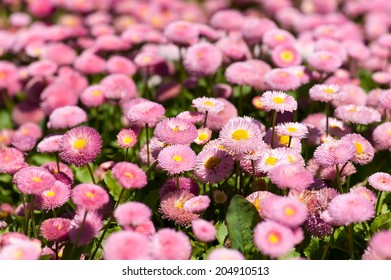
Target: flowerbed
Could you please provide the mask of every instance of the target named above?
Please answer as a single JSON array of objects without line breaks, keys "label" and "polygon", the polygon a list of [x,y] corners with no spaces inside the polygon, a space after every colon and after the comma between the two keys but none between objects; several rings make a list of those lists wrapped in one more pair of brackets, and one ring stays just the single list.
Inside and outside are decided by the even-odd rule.
[{"label": "flowerbed", "polygon": [[322,1],[314,0],[292,1],[227,1],[223,0],[203,1],[157,0],[143,1],[3,0],[0,23],[0,259],[79,259],[83,260],[142,259],[391,259],[391,182],[390,167],[391,131],[390,112],[391,106],[390,71],[391,37],[389,33],[391,4],[387,1]]}]

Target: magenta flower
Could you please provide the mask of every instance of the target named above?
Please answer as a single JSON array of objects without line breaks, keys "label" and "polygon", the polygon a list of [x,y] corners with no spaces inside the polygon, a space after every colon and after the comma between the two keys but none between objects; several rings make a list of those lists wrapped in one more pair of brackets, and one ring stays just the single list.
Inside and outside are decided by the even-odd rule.
[{"label": "magenta flower", "polygon": [[225,248],[224,247],[222,248],[216,248],[211,251],[208,255],[207,259],[210,260],[244,260],[245,258],[241,252],[237,250]]},{"label": "magenta flower", "polygon": [[334,113],[336,117],[346,122],[350,122],[356,124],[363,124],[365,125],[381,121],[381,114],[375,109],[366,106],[350,105],[344,105],[337,108],[336,109]]},{"label": "magenta flower", "polygon": [[326,142],[317,147],[314,153],[314,158],[317,163],[318,164],[324,167],[333,166],[339,164],[344,164],[353,158],[355,154],[356,150],[355,145],[351,142],[347,140],[331,140],[333,141]]},{"label": "magenta flower", "polygon": [[342,100],[346,98],[346,93],[337,85],[322,84],[318,84],[311,87],[309,93],[310,98],[315,101],[328,102],[335,100]]},{"label": "magenta flower", "polygon": [[182,46],[189,46],[195,44],[198,40],[199,33],[198,29],[195,24],[189,22],[178,20],[180,21],[174,21],[170,23],[165,27],[164,32],[165,37],[171,42],[177,45]]},{"label": "magenta flower", "polygon": [[197,129],[193,123],[187,120],[179,118],[167,118],[157,124],[154,131],[154,134],[157,139],[168,144],[179,144],[186,145],[192,143],[196,138],[198,134]]},{"label": "magenta flower", "polygon": [[29,194],[38,194],[44,191],[49,189],[55,182],[54,176],[46,169],[42,167],[29,166],[24,168],[23,168],[14,174],[13,178],[13,182],[16,186],[22,193]]},{"label": "magenta flower", "polygon": [[82,92],[80,96],[80,100],[85,106],[90,107],[96,107],[103,104],[105,100],[105,93],[108,89],[107,87],[97,84],[99,85],[93,85],[88,87]]},{"label": "magenta flower", "polygon": [[[97,236],[99,232],[102,228],[102,223],[101,216],[94,211],[89,211],[84,219],[85,211],[78,211],[71,223],[68,233],[71,241],[75,243],[78,247],[87,245]],[[83,223],[83,227],[81,227]]]},{"label": "magenta flower", "polygon": [[0,148],[0,173],[6,173],[12,175],[27,165],[23,153],[17,149],[11,147],[7,147],[5,148]]},{"label": "magenta flower", "polygon": [[337,70],[342,64],[342,62],[341,58],[337,55],[331,52],[327,51],[317,51],[313,53],[308,57],[308,62],[311,66],[317,70],[325,72],[333,72]]},{"label": "magenta flower", "polygon": [[127,202],[120,205],[116,208],[114,212],[114,216],[118,222],[122,226],[126,226],[130,225],[134,227],[147,223],[151,219],[152,212],[149,207],[142,203],[138,202]]},{"label": "magenta flower", "polygon": [[151,239],[152,247],[151,247],[153,258],[159,260],[186,260],[190,258],[191,254],[191,246],[190,241],[186,234],[182,232],[178,232],[172,229],[168,228],[163,228],[158,231]]},{"label": "magenta flower", "polygon": [[98,210],[104,206],[109,200],[108,194],[105,189],[97,185],[88,183],[83,183],[76,186],[72,189],[72,199],[76,206],[83,209],[90,211]]},{"label": "magenta flower", "polygon": [[146,260],[151,259],[150,253],[151,249],[151,245],[148,237],[140,233],[129,231],[121,231],[110,234],[103,246],[103,252],[105,260]]},{"label": "magenta flower", "polygon": [[119,162],[115,164],[111,171],[114,177],[123,188],[127,189],[134,188],[139,189],[145,187],[147,184],[147,177],[145,173],[141,168],[136,165],[132,163],[126,162]]},{"label": "magenta flower", "polygon": [[188,200],[183,204],[183,208],[187,211],[194,213],[200,213],[204,211],[209,207],[210,203],[210,198],[206,195],[198,195]]},{"label": "magenta flower", "polygon": [[71,194],[70,186],[68,186],[62,182],[57,180],[54,183],[49,189],[44,191],[37,196],[36,197],[36,204],[37,204],[39,208],[46,210],[52,210],[56,208],[60,207],[66,203],[70,198]]},{"label": "magenta flower", "polygon": [[51,219],[44,220],[41,225],[40,230],[41,235],[47,240],[50,241],[62,241],[68,238],[68,232],[71,224],[71,220],[63,218],[49,218]]},{"label": "magenta flower", "polygon": [[211,222],[202,219],[199,219],[192,221],[192,226],[193,232],[196,238],[201,241],[204,242],[210,242],[214,240],[215,240],[216,230],[214,226]]},{"label": "magenta flower", "polygon": [[389,192],[391,191],[391,175],[387,173],[381,172],[377,172],[368,177],[368,183],[374,188],[380,191],[384,191]]},{"label": "magenta flower", "polygon": [[102,140],[100,134],[93,128],[84,126],[80,126],[72,129],[65,133],[61,139],[59,143],[59,155],[61,159],[65,162],[73,165],[78,167],[83,166],[95,160],[100,152],[102,145]]},{"label": "magenta flower", "polygon": [[131,129],[122,129],[117,135],[117,141],[120,147],[123,148],[130,148],[134,146],[137,142],[137,137],[138,137],[135,132]]},{"label": "magenta flower", "polygon": [[193,170],[196,162],[196,155],[194,151],[189,147],[185,145],[173,145],[165,148],[161,150],[157,158],[159,166],[164,170],[168,172],[170,175],[179,174],[183,172]]},{"label": "magenta flower", "polygon": [[[191,193],[196,196],[199,195],[200,190],[198,185],[193,179],[185,177],[179,177],[179,190],[185,191]],[[166,194],[170,192],[174,192],[177,190],[176,179],[177,178],[173,178],[166,180],[162,186],[161,186],[159,194],[161,198],[162,197]]]},{"label": "magenta flower", "polygon": [[59,148],[59,143],[63,135],[49,135],[39,142],[37,146],[37,151],[40,153],[53,153],[58,152]]},{"label": "magenta flower", "polygon": [[53,129],[59,129],[70,128],[78,125],[82,123],[87,121],[87,116],[86,112],[79,107],[75,106],[65,106],[63,107],[55,109],[51,114],[50,113],[48,124],[47,122],[47,127]]},{"label": "magenta flower", "polygon": [[11,243],[10,245],[4,246],[0,252],[0,260],[38,260],[40,256],[41,252],[41,246],[40,242],[27,240],[19,240],[19,241]]},{"label": "magenta flower", "polygon": [[274,64],[278,67],[287,67],[300,65],[302,61],[302,59],[300,55],[294,46],[290,45],[278,45],[277,47],[272,50],[272,59]]},{"label": "magenta flower", "polygon": [[365,165],[371,162],[374,156],[374,149],[369,141],[367,140],[359,134],[347,134],[341,138],[341,141],[345,139],[352,142],[356,148],[354,157],[352,158],[352,162],[362,165]]},{"label": "magenta flower", "polygon": [[223,56],[220,50],[216,46],[206,42],[200,42],[189,47],[184,58],[184,66],[187,72],[192,75],[196,76],[201,77],[207,76],[215,73],[221,65],[223,60]]},{"label": "magenta flower", "polygon": [[389,260],[391,257],[391,231],[387,230],[381,230],[373,235],[369,241],[368,246],[364,253],[362,257],[363,260]]},{"label": "magenta flower", "polygon": [[297,164],[283,164],[285,165],[280,165],[270,170],[268,174],[270,178],[270,180],[280,188],[286,188],[293,189],[298,191],[302,191],[308,188],[314,181],[312,174],[306,169],[304,167]]},{"label": "magenta flower", "polygon": [[158,122],[162,120],[164,113],[165,115],[165,110],[163,106],[157,103],[146,100],[135,105],[130,107],[126,113],[126,116],[130,123],[136,125],[143,128],[147,123],[149,127],[154,127]]},{"label": "magenta flower", "polygon": [[273,90],[284,91],[293,90],[297,88],[301,85],[301,81],[299,77],[294,73],[288,69],[280,68],[275,68],[268,72],[264,77],[264,81],[267,86],[271,89]]},{"label": "magenta flower", "polygon": [[204,113],[209,112],[218,113],[224,109],[224,103],[218,99],[214,98],[202,97],[194,99],[193,98],[192,105],[194,107],[200,112]]},{"label": "magenta flower", "polygon": [[290,96],[283,92],[279,91],[267,91],[263,93],[263,94],[260,101],[262,105],[262,107],[266,109],[268,111],[272,110],[283,113],[286,111],[289,112],[295,111],[297,108],[297,103],[295,99],[291,96]]}]

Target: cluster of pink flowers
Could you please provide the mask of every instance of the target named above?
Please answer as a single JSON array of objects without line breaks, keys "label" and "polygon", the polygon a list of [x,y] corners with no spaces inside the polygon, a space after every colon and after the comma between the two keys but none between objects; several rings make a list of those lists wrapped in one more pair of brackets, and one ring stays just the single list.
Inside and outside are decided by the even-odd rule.
[{"label": "cluster of pink flowers", "polygon": [[[257,258],[283,259],[294,256],[298,258],[377,259],[391,259],[391,229],[385,221],[391,211],[389,196],[391,189],[390,153],[391,149],[391,66],[390,2],[386,0],[367,1],[271,0],[248,1],[122,0],[79,1],[5,0],[0,25],[0,259],[135,259],[152,260],[175,259],[240,259]],[[239,223],[246,244],[235,244],[235,221]]]}]

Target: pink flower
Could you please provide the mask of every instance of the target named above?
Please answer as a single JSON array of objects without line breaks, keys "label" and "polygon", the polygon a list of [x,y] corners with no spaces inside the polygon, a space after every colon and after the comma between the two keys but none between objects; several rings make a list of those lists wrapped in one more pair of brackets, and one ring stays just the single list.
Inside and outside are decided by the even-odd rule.
[{"label": "pink flower", "polygon": [[273,49],[278,46],[283,45],[294,45],[295,41],[296,41],[293,35],[287,31],[282,29],[278,29],[272,28],[271,29],[265,32],[263,36],[263,43],[268,47],[272,49]]},{"label": "pink flower", "polygon": [[152,212],[149,207],[142,203],[138,202],[127,202],[120,205],[116,208],[114,212],[114,216],[120,225],[123,226],[132,225],[130,226],[136,227],[139,225],[147,223],[151,219]]},{"label": "pink flower", "polygon": [[370,124],[376,122],[380,122],[381,120],[381,114],[375,109],[368,107],[364,106],[350,105],[345,105],[343,106],[337,107],[334,113],[336,117],[346,122],[349,122],[357,124],[365,124],[363,125]]},{"label": "pink flower", "polygon": [[121,231],[110,234],[103,246],[103,252],[105,260],[147,260],[151,258],[150,254],[151,248],[151,244],[148,238],[144,235],[140,233],[129,231]]},{"label": "pink flower", "polygon": [[373,131],[372,136],[375,146],[376,149],[381,150],[391,149],[391,122],[385,122],[375,127]]},{"label": "pink flower", "polygon": [[93,85],[88,87],[82,92],[80,96],[80,100],[83,104],[84,105],[88,107],[96,107],[103,104],[105,100],[105,96],[104,92],[108,90],[105,86],[101,85],[97,84],[99,85]]},{"label": "pink flower", "polygon": [[217,148],[210,147],[206,147],[197,155],[196,166],[195,164],[194,174],[197,179],[203,183],[207,183],[207,182],[211,184],[219,182],[230,175],[233,169],[234,165],[234,161],[231,155],[224,151]]},{"label": "pink flower", "polygon": [[201,97],[192,100],[192,107],[195,107],[198,111],[203,113],[207,112],[211,112],[218,113],[224,109],[224,103],[218,99],[215,98]]},{"label": "pink flower", "polygon": [[283,68],[275,68],[268,72],[264,77],[264,81],[267,86],[271,89],[274,90],[285,91],[297,89],[301,84],[301,81],[299,77],[294,73],[291,70]]},{"label": "pink flower", "polygon": [[0,148],[0,173],[6,173],[12,175],[14,174],[26,165],[23,153],[20,151],[14,148],[10,147],[5,147],[7,148]]},{"label": "pink flower", "polygon": [[387,230],[381,230],[373,235],[369,241],[368,246],[364,253],[362,257],[363,260],[389,260],[391,257],[391,231]]},{"label": "pink flower", "polygon": [[346,194],[341,194],[337,196],[330,202],[326,211],[322,213],[321,217],[328,222],[332,224],[337,226],[346,225],[363,222],[369,220],[374,217],[375,213],[374,206],[372,202],[358,194],[354,193],[348,193]]},{"label": "pink flower", "polygon": [[209,207],[210,203],[210,199],[208,196],[204,195],[199,195],[192,198],[191,198],[184,203],[183,208],[187,211],[195,213],[200,213],[204,211]]},{"label": "pink flower", "polygon": [[154,131],[154,134],[157,139],[163,142],[170,144],[179,144],[186,145],[192,143],[198,134],[197,130],[194,124],[187,120],[179,118],[167,118],[157,124]]},{"label": "pink flower", "polygon": [[270,198],[268,197],[272,197],[276,196],[272,193],[267,191],[256,191],[247,196],[246,199],[248,201],[252,204],[253,204],[256,209],[261,217],[265,219],[266,218],[262,204],[264,200]]},{"label": "pink flower", "polygon": [[233,9],[228,9],[224,10],[220,10],[213,14],[210,20],[210,25],[215,28],[227,31],[240,31],[242,27],[244,22],[244,18],[242,14],[238,11]]},{"label": "pink flower", "polygon": [[79,71],[85,74],[96,74],[101,73],[104,71],[106,63],[104,59],[95,54],[91,52],[86,51],[79,55],[80,56],[75,59],[74,64],[75,68]]},{"label": "pink flower", "polygon": [[97,185],[89,183],[83,183],[76,186],[72,189],[72,199],[76,206],[83,209],[90,211],[98,210],[98,209],[102,208],[105,204],[109,202],[109,197],[105,189]]},{"label": "pink flower", "polygon": [[337,85],[333,85],[333,84],[329,85],[323,84],[317,84],[310,88],[309,94],[311,99],[317,101],[325,102],[329,102],[335,100],[342,100],[346,97],[346,93]]},{"label": "pink flower", "polygon": [[124,74],[111,74],[102,79],[101,84],[103,86],[107,89],[103,91],[105,98],[109,99],[118,100],[122,101],[131,99],[137,97],[137,90],[136,86],[134,82],[131,78]]},{"label": "pink flower", "polygon": [[320,165],[324,167],[333,166],[337,164],[344,164],[353,158],[355,154],[356,148],[355,150],[355,145],[351,142],[345,139],[346,140],[334,140],[324,143],[317,147],[314,153],[314,157],[316,162]]},{"label": "pink flower", "polygon": [[201,128],[197,130],[198,134],[197,138],[193,142],[199,145],[203,145],[207,143],[211,138],[212,134],[212,130],[208,129],[210,128],[204,127],[206,128]]},{"label": "pink flower", "polygon": [[308,57],[308,62],[311,66],[317,70],[325,72],[333,72],[337,70],[342,64],[342,62],[341,58],[337,55],[331,52],[327,51],[316,51]]},{"label": "pink flower", "polygon": [[296,48],[291,45],[280,45],[278,46],[272,50],[272,59],[274,64],[278,67],[287,67],[300,65],[302,61],[301,57]]},{"label": "pink flower", "polygon": [[192,221],[192,226],[193,232],[196,238],[201,241],[204,242],[210,242],[214,240],[215,240],[216,230],[214,226],[211,222],[202,219],[199,219]]},{"label": "pink flower", "polygon": [[161,200],[159,209],[159,213],[161,214],[163,219],[168,219],[174,222],[179,225],[186,226],[190,225],[192,221],[199,218],[199,215],[191,212],[184,209],[184,204],[190,199],[194,197],[192,193],[185,191],[179,190],[181,191],[176,191],[170,192],[164,195]]},{"label": "pink flower", "polygon": [[149,127],[154,127],[158,122],[162,120],[164,113],[165,115],[165,110],[163,106],[157,103],[149,101],[144,101],[130,107],[126,113],[126,116],[130,123],[139,126],[144,127],[147,123]]},{"label": "pink flower", "polygon": [[190,241],[186,234],[182,232],[176,232],[175,230],[168,228],[161,229],[153,236],[151,241],[152,245],[152,254],[154,259],[161,260],[186,260],[190,258],[191,254],[191,246]]},{"label": "pink flower", "polygon": [[16,148],[20,150],[20,151],[27,152],[31,151],[35,146],[36,144],[36,140],[35,138],[28,135],[24,135],[20,133],[14,133],[13,135],[11,144]]},{"label": "pink flower", "polygon": [[254,232],[254,241],[258,249],[264,254],[269,256],[273,258],[277,258],[282,256],[286,254],[297,244],[301,242],[303,236],[300,235],[300,228],[294,231],[287,227],[272,221],[265,221],[260,223],[255,227]]},{"label": "pink flower", "polygon": [[41,246],[40,242],[33,241],[27,240],[20,240],[18,241],[13,243],[2,248],[0,252],[0,260],[38,260],[40,256],[41,252]]},{"label": "pink flower", "polygon": [[206,126],[212,130],[220,130],[229,120],[238,116],[238,112],[236,107],[230,102],[229,101],[222,98],[217,98],[220,100],[224,103],[224,109],[218,113],[209,113],[208,115],[207,122]]},{"label": "pink flower", "polygon": [[76,58],[76,51],[69,46],[63,43],[49,43],[44,45],[42,50],[41,53],[41,58],[44,59],[52,61],[58,65],[68,65],[73,64]]},{"label": "pink flower", "polygon": [[49,241],[62,241],[68,238],[68,231],[70,227],[71,223],[71,220],[63,218],[49,218],[51,219],[44,220],[41,225],[40,230],[42,237]]},{"label": "pink flower", "polygon": [[359,134],[347,134],[341,138],[341,141],[345,139],[352,142],[354,144],[356,151],[355,149],[355,154],[353,158],[352,157],[352,162],[362,165],[365,165],[371,162],[374,156],[374,149],[368,140],[367,140]]},{"label": "pink flower", "polygon": [[224,247],[222,248],[216,248],[212,250],[209,254],[207,258],[209,260],[244,260],[245,258],[241,252],[237,250],[225,248]]},{"label": "pink flower", "polygon": [[48,124],[47,122],[47,127],[53,129],[59,129],[70,128],[78,125],[82,123],[87,121],[87,116],[86,112],[79,107],[75,106],[65,106],[63,107],[55,109],[51,114],[50,113]]},{"label": "pink flower", "polygon": [[117,141],[120,147],[123,148],[130,148],[134,146],[137,142],[137,136],[135,132],[131,129],[122,129],[117,135]]},{"label": "pink flower", "polygon": [[382,191],[391,192],[391,175],[387,173],[381,172],[377,172],[368,177],[368,183],[374,188],[380,191]]},{"label": "pink flower", "polygon": [[150,67],[155,66],[165,61],[165,58],[158,53],[157,51],[153,50],[145,50],[139,53],[138,53],[134,59],[135,64],[139,67],[142,68]]},{"label": "pink flower", "polygon": [[165,27],[164,32],[165,37],[171,42],[177,45],[182,46],[189,46],[195,44],[198,40],[199,32],[197,26],[192,23],[180,20],[176,21],[174,21],[170,23]]},{"label": "pink flower", "polygon": [[137,70],[135,65],[131,60],[127,58],[122,56],[115,55],[110,57],[106,63],[106,68],[109,73],[116,74],[116,73],[121,74],[125,74],[131,76],[135,74]]},{"label": "pink flower", "polygon": [[245,19],[242,29],[242,33],[245,40],[249,45],[252,45],[260,43],[262,39],[264,34],[269,30],[273,29],[277,29],[277,25],[271,20],[268,18],[260,18],[250,17]]},{"label": "pink flower", "polygon": [[61,159],[67,163],[71,164],[78,167],[83,166],[95,160],[100,152],[102,145],[102,140],[100,134],[94,129],[90,127],[85,126],[81,126],[72,129],[65,133],[61,139],[59,143],[59,155]]},{"label": "pink flower", "polygon": [[303,167],[299,165],[293,164],[284,164],[286,165],[281,165],[274,168],[268,173],[270,180],[280,188],[288,188],[293,189],[298,191],[302,191],[308,188],[314,181],[312,174],[308,170]]},{"label": "pink flower", "polygon": [[351,193],[355,193],[360,195],[368,200],[374,204],[376,203],[377,199],[377,197],[373,191],[369,190],[369,189],[359,185],[357,186],[355,186],[352,188],[350,190]]},{"label": "pink flower", "polygon": [[256,147],[262,139],[262,133],[259,127],[253,119],[249,117],[237,117],[229,120],[223,127],[220,132],[219,137],[222,146],[229,151],[235,153],[240,154],[244,153],[249,152],[256,149]]},{"label": "pink flower", "polygon": [[205,42],[201,42],[193,45],[189,47],[184,58],[184,66],[187,72],[192,75],[196,76],[201,77],[207,76],[215,73],[222,64],[223,57],[221,51],[215,46],[209,43]]},{"label": "pink flower", "polygon": [[[179,177],[179,190],[185,191],[190,193],[196,196],[199,195],[199,187],[198,185],[193,179],[185,177]],[[167,180],[166,180],[160,189],[160,197],[162,197],[166,194],[170,192],[175,192],[177,189],[176,182],[176,178],[172,178]]]},{"label": "pink flower", "polygon": [[134,188],[139,189],[145,187],[147,184],[147,177],[145,173],[141,168],[136,165],[132,163],[126,162],[118,162],[112,169],[112,173],[114,177],[123,188],[127,189]]},{"label": "pink flower", "polygon": [[268,111],[272,110],[283,113],[284,111],[290,112],[295,111],[297,108],[297,103],[295,99],[291,96],[290,96],[283,92],[279,91],[267,91],[262,94],[261,101],[260,101],[263,107],[264,108]]},{"label": "pink flower", "polygon": [[37,196],[36,198],[36,202],[39,207],[40,208],[46,210],[52,210],[56,208],[60,207],[66,203],[69,199],[71,195],[71,193],[70,186],[68,186],[62,182],[58,180],[54,182],[54,183],[49,189],[44,191]]},{"label": "pink flower", "polygon": [[16,186],[22,193],[29,194],[38,194],[48,189],[55,183],[55,179],[51,173],[46,169],[42,167],[30,166],[23,168],[14,174],[13,178],[13,182]]},{"label": "pink flower", "polygon": [[49,135],[39,142],[37,146],[37,151],[40,153],[53,153],[58,152],[59,148],[59,143],[63,135]]},{"label": "pink flower", "polygon": [[176,145],[169,146],[161,150],[159,154],[157,159],[160,167],[171,175],[178,174],[182,172],[193,170],[196,162],[196,155],[194,151],[190,147],[183,145],[176,144]]},{"label": "pink flower", "polygon": [[42,109],[45,113],[49,115],[52,111],[58,108],[69,105],[76,105],[78,100],[78,96],[75,90],[74,90],[64,83],[59,81],[56,81],[51,84],[45,88],[40,97],[41,101],[40,105]]},{"label": "pink flower", "polygon": [[292,227],[296,227],[302,224],[306,220],[307,216],[307,208],[305,204],[293,198],[289,197],[280,197],[274,196],[267,199],[262,202],[263,212],[266,218],[280,223]]}]

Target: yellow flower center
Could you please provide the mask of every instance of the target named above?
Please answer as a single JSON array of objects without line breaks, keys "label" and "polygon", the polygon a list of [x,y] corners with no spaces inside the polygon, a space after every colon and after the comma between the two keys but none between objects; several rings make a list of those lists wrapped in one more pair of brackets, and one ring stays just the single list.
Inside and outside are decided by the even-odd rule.
[{"label": "yellow flower center", "polygon": [[175,132],[181,131],[180,127],[178,125],[172,128],[170,129]]},{"label": "yellow flower center", "polygon": [[249,138],[249,134],[248,131],[247,131],[243,129],[239,129],[235,131],[234,131],[231,136],[232,138],[233,139],[237,141],[244,140],[248,139]]},{"label": "yellow flower center", "polygon": [[124,175],[125,176],[129,178],[129,179],[133,179],[134,178],[133,174],[129,172],[125,172]]},{"label": "yellow flower center", "polygon": [[266,162],[266,164],[273,166],[274,166],[277,161],[277,158],[271,156],[267,158],[265,162]]},{"label": "yellow flower center", "polygon": [[175,203],[175,207],[181,209],[183,209],[184,201],[181,199],[177,200]]},{"label": "yellow flower center", "polygon": [[289,162],[291,163],[295,160],[294,159],[291,155],[288,155]]},{"label": "yellow flower center", "polygon": [[288,131],[291,133],[297,132],[298,129],[294,127],[288,127]]},{"label": "yellow flower center", "polygon": [[294,56],[292,52],[290,51],[283,51],[282,53],[281,51],[280,57],[283,61],[287,62],[291,62],[293,60]]},{"label": "yellow flower center", "polygon": [[55,192],[50,190],[45,192],[44,191],[44,195],[47,197],[53,197],[55,194]]},{"label": "yellow flower center", "polygon": [[13,255],[13,256],[15,260],[19,260],[22,259],[23,255],[23,251],[22,250],[18,250],[14,252]]},{"label": "yellow flower center", "polygon": [[57,230],[61,230],[62,229],[62,225],[60,225],[62,224],[58,225]]},{"label": "yellow flower center", "polygon": [[3,79],[5,79],[6,75],[4,72],[0,72],[0,80]]},{"label": "yellow flower center", "polygon": [[325,88],[324,91],[326,93],[335,93],[335,90],[331,88]]},{"label": "yellow flower center", "polygon": [[37,177],[33,177],[32,180],[32,181],[36,183],[40,183],[42,181],[41,178]]},{"label": "yellow flower center", "polygon": [[253,203],[253,204],[257,210],[259,212],[261,208],[260,201],[259,197],[257,198],[256,198],[254,202]]},{"label": "yellow flower center", "polygon": [[284,212],[286,216],[291,216],[295,214],[296,213],[295,209],[294,209],[290,206],[286,207],[286,209],[285,207]]},{"label": "yellow flower center", "polygon": [[209,158],[208,158],[205,163],[204,166],[207,169],[212,169],[216,167],[221,161],[220,158],[213,156]]},{"label": "yellow flower center", "polygon": [[95,97],[100,96],[103,94],[102,92],[98,90],[93,90],[95,91],[92,91],[91,95]]},{"label": "yellow flower center", "polygon": [[328,54],[321,54],[320,57],[322,60],[328,60],[332,57]]},{"label": "yellow flower center", "polygon": [[146,63],[150,63],[152,60],[152,58],[148,56],[146,56],[143,58],[143,62]]},{"label": "yellow flower center", "polygon": [[175,155],[172,159],[178,162],[181,162],[183,159],[181,156],[177,155]]},{"label": "yellow flower center", "polygon": [[270,243],[274,244],[279,243],[281,238],[279,234],[277,233],[271,232],[273,233],[269,233],[268,235],[268,239]]},{"label": "yellow flower center", "polygon": [[87,142],[85,139],[80,139],[76,140],[73,144],[73,147],[76,149],[80,149],[84,148]]},{"label": "yellow flower center", "polygon": [[88,191],[85,193],[86,197],[87,197],[91,199],[92,199],[96,196],[94,194]]},{"label": "yellow flower center", "polygon": [[274,97],[273,100],[276,104],[280,104],[285,103],[285,99],[281,97]]},{"label": "yellow flower center", "polygon": [[133,138],[129,136],[125,136],[123,139],[123,142],[126,144],[128,144],[132,142],[133,140]]},{"label": "yellow flower center", "polygon": [[198,135],[198,140],[200,141],[204,141],[208,139],[209,138],[208,134],[204,133],[202,133]]},{"label": "yellow flower center", "polygon": [[281,34],[276,34],[274,37],[275,40],[278,41],[283,41],[285,38],[285,36]]},{"label": "yellow flower center", "polygon": [[205,106],[214,107],[215,105],[213,102],[209,101],[204,101],[203,103]]},{"label": "yellow flower center", "polygon": [[286,147],[289,143],[289,141],[290,137],[285,135],[279,135],[278,137],[280,146],[281,145],[285,145]]},{"label": "yellow flower center", "polygon": [[358,154],[362,154],[363,152],[363,146],[359,143],[358,142],[354,142],[355,147],[356,149],[356,153]]},{"label": "yellow flower center", "polygon": [[197,53],[197,57],[200,58],[202,58],[204,56],[204,52],[201,50],[200,49]]}]

